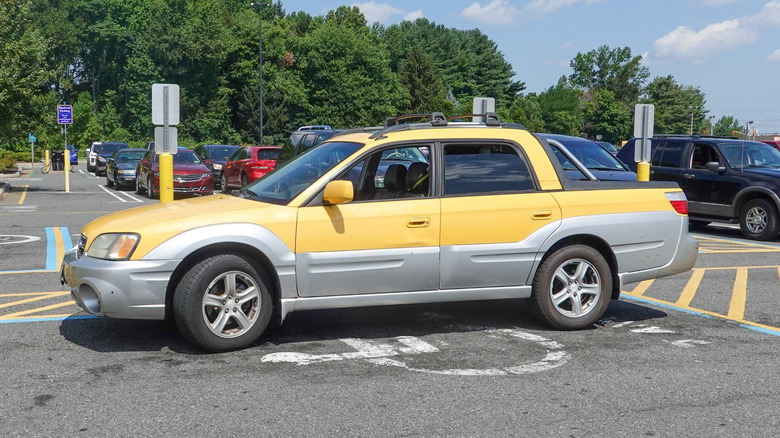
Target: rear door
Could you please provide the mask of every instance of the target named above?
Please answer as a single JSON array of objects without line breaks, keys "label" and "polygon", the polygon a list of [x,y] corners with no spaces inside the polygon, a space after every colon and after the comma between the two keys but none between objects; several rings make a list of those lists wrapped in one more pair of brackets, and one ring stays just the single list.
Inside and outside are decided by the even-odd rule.
[{"label": "rear door", "polygon": [[528,284],[532,267],[541,244],[557,228],[561,213],[557,203],[550,194],[539,190],[528,160],[519,145],[497,141],[480,141],[476,142],[443,144],[443,178],[440,189],[443,194],[441,201],[441,289],[455,289],[485,287],[519,286]]}]

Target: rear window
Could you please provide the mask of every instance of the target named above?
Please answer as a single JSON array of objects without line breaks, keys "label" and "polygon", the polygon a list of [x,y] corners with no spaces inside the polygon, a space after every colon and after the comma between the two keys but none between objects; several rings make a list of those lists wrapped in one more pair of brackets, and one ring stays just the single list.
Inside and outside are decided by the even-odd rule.
[{"label": "rear window", "polygon": [[280,149],[262,149],[257,151],[257,159],[260,160],[276,160],[280,153]]},{"label": "rear window", "polygon": [[527,191],[534,189],[529,169],[524,160],[512,146],[496,144],[471,144],[467,145],[446,145],[444,149],[444,171],[445,195],[455,195]]},{"label": "rear window", "polygon": [[666,167],[679,167],[685,142],[662,142],[657,145],[655,152],[653,154],[651,164],[655,166]]}]

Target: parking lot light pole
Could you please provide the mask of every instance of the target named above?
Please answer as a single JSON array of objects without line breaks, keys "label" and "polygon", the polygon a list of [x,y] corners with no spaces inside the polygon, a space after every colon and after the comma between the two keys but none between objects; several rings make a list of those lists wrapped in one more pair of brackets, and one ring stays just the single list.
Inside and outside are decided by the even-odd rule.
[{"label": "parking lot light pole", "polygon": [[262,57],[262,2],[250,2],[251,7],[257,6],[259,19],[259,145],[263,146],[263,77],[262,66],[263,62]]}]

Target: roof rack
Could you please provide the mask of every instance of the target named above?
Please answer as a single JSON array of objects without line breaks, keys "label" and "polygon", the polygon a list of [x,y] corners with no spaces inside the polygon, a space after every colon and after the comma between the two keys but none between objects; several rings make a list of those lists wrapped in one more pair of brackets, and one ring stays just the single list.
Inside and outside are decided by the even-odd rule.
[{"label": "roof rack", "polygon": [[[447,117],[442,113],[438,112],[434,112],[430,114],[412,114],[385,118],[385,128],[374,133],[370,138],[375,139],[383,138],[385,134],[392,132],[413,129],[422,129],[434,127],[446,127],[451,120],[461,119],[469,117],[480,117],[484,120],[478,124],[493,127],[503,127],[515,129],[527,129],[520,124],[502,123],[496,113],[492,112],[488,112],[481,114],[470,114]],[[398,123],[406,120],[415,119],[421,119],[419,118],[428,119],[428,122],[416,123]],[[456,125],[457,126],[473,126],[472,121],[468,124]]]},{"label": "roof rack", "polygon": [[653,137],[656,138],[680,138],[703,139],[738,139],[738,137],[728,136],[701,135],[695,134],[654,134]]}]

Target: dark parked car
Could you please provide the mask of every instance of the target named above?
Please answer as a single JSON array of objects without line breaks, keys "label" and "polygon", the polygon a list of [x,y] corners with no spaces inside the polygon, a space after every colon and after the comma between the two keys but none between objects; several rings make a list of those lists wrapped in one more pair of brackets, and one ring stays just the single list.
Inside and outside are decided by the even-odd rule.
[{"label": "dark parked car", "polygon": [[[173,157],[173,188],[174,194],[193,194],[208,195],[213,193],[213,177],[210,170],[203,162],[198,155],[189,149],[180,147]],[[148,197],[153,199],[158,197],[160,188],[159,169],[159,155],[153,150],[146,150],[145,154],[139,163],[136,173],[136,193],[140,194],[145,191]]]},{"label": "dark parked car", "polygon": [[73,165],[78,165],[78,149],[73,145],[68,144],[70,145],[67,145],[67,150],[69,151],[70,159],[70,164]]},{"label": "dark parked car", "polygon": [[284,143],[278,158],[278,164],[281,164],[303,153],[326,140],[343,132],[340,130],[335,130],[327,125],[312,125],[302,127],[291,133],[290,137]]},{"label": "dark parked car", "polygon": [[[703,226],[713,222],[739,223],[744,237],[757,240],[771,240],[777,238],[780,230],[780,151],[765,143],[728,138],[689,136],[655,136],[651,141],[650,180],[678,182],[687,197],[691,225]],[[635,170],[637,165],[634,159],[636,139],[632,139],[618,152],[618,157]]]},{"label": "dark parked car", "polygon": [[618,148],[615,147],[612,143],[604,141],[594,141],[601,146],[611,154],[614,156],[616,156],[618,152]]},{"label": "dark parked car", "polygon": [[586,180],[590,179],[584,171],[580,170],[571,158],[570,154],[598,180],[614,180],[637,181],[637,174],[632,171],[623,163],[594,141],[579,137],[554,134],[536,134],[547,140],[569,178],[577,180]]},{"label": "dark parked car", "polygon": [[102,142],[98,147],[97,151],[95,173],[98,176],[105,173],[109,157],[117,150],[121,149],[130,148],[125,142]]},{"label": "dark parked car", "polygon": [[128,148],[115,151],[109,159],[106,169],[106,186],[113,187],[118,190],[125,186],[134,186],[136,178],[136,170],[140,161],[146,153],[146,149],[139,149]]},{"label": "dark parked car", "polygon": [[281,147],[277,146],[245,146],[235,151],[234,153],[222,167],[221,182],[222,191],[226,193],[233,189],[242,188],[273,170],[276,166]]},{"label": "dark parked car", "polygon": [[220,185],[223,165],[227,162],[231,155],[241,147],[237,145],[222,145],[208,144],[206,145],[200,145],[195,148],[194,152],[199,155],[204,162],[212,171],[214,179],[216,185]]}]

